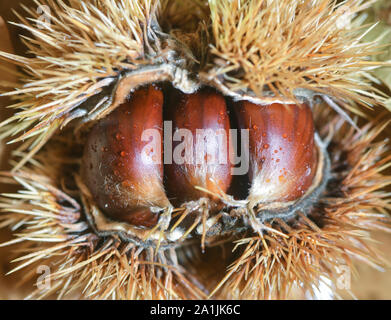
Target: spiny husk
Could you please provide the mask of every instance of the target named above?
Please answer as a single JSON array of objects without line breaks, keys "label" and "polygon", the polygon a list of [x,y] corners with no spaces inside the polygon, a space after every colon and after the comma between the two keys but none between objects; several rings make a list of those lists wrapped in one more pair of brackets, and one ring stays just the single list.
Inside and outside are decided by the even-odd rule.
[{"label": "spiny husk", "polygon": [[210,4],[214,44],[210,52],[215,58],[210,66],[217,76],[222,76],[224,84],[234,91],[251,91],[260,97],[266,88],[276,96],[294,97],[295,89],[306,89],[341,99],[349,99],[365,104],[374,102],[374,90],[366,79],[370,70],[378,64],[367,60],[366,57],[376,51],[376,41],[364,44],[359,41],[365,35],[366,29],[354,21],[355,15],[362,10],[369,7],[374,1],[344,1],[338,5],[336,1],[322,0],[282,1],[224,1],[210,0]]},{"label": "spiny husk", "polygon": [[[361,135],[350,127],[338,116],[330,115],[325,107],[317,116],[321,124],[327,119],[328,124],[322,127],[321,133],[324,138],[334,132],[329,148],[332,164],[332,175],[327,190],[309,214],[298,212],[295,218],[288,221],[277,219],[266,224],[273,232],[265,231],[262,236],[249,232],[214,241],[208,245],[204,256],[199,249],[200,243],[157,251],[122,241],[115,236],[98,238],[85,221],[83,213],[77,200],[80,191],[72,189],[67,167],[77,164],[69,153],[72,148],[62,145],[58,137],[21,171],[13,174],[3,173],[3,179],[13,179],[24,187],[19,193],[3,195],[0,206],[5,212],[1,217],[1,225],[14,228],[16,238],[7,245],[19,243],[19,251],[25,254],[14,261],[20,263],[13,271],[25,269],[25,277],[36,277],[36,268],[43,263],[51,268],[51,286],[47,289],[37,289],[29,298],[45,297],[53,293],[60,298],[80,294],[88,298],[107,298],[120,299],[137,298],[186,299],[211,297],[216,298],[255,299],[288,297],[292,286],[296,285],[306,292],[313,293],[322,277],[337,281],[340,266],[351,268],[354,260],[377,267],[387,264],[371,245],[370,231],[377,230],[391,232],[391,221],[387,213],[391,208],[389,194],[382,189],[391,183],[391,177],[381,173],[390,165],[389,149],[383,141],[376,139],[387,123],[375,126],[369,124],[363,127]],[[205,264],[218,266],[208,252],[218,245],[224,247],[228,258],[224,260],[225,267],[203,270]],[[198,258],[182,258],[197,250]],[[206,281],[203,272],[212,273]],[[58,166],[49,166],[56,158]]]},{"label": "spiny husk", "polygon": [[[19,100],[10,107],[17,110],[14,116],[3,122],[1,138],[19,136],[12,141],[26,141],[19,149],[29,151],[16,168],[20,168],[32,156],[60,129],[77,117],[89,122],[107,109],[105,103],[115,94],[113,85],[121,74],[141,69],[145,66],[155,66],[167,64],[182,72],[188,73],[200,83],[215,86],[225,94],[240,99],[244,97],[263,100],[271,97],[290,101],[297,96],[311,98],[315,93],[329,95],[343,107],[356,110],[355,103],[368,105],[385,102],[382,94],[371,86],[369,71],[383,64],[371,61],[367,58],[378,51],[377,42],[361,43],[361,39],[366,29],[353,22],[352,18],[361,10],[369,6],[373,1],[347,0],[338,5],[333,0],[269,1],[250,0],[222,1],[209,0],[208,5],[201,1],[111,0],[69,1],[69,6],[62,1],[43,0],[39,3],[50,7],[50,24],[44,22],[34,10],[25,8],[32,18],[26,19],[19,15],[20,26],[31,32],[32,38],[24,39],[33,57],[29,58],[12,55],[0,52],[0,56],[20,66],[26,72],[21,75],[21,85],[12,91],[4,93]],[[95,103],[90,110],[78,107],[90,100]],[[92,98],[101,94],[103,98],[97,101]]]}]

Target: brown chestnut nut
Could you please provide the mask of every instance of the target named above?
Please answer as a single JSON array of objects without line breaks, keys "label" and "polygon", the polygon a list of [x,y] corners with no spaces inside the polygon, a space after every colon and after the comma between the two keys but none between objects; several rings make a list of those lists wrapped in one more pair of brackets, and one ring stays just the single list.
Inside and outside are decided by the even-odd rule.
[{"label": "brown chestnut nut", "polygon": [[173,150],[172,163],[165,165],[166,188],[171,201],[178,206],[186,201],[197,200],[208,195],[197,190],[196,185],[216,194],[227,191],[231,182],[231,164],[229,154],[232,150],[229,137],[230,122],[224,97],[213,89],[204,88],[193,94],[184,94],[177,91],[171,94],[167,106],[168,120],[172,120],[173,128]]},{"label": "brown chestnut nut", "polygon": [[[87,185],[94,199],[101,209],[110,217],[138,226],[152,227],[157,223],[159,210],[170,205],[165,193],[162,180],[163,175],[162,152],[163,97],[161,89],[151,85],[134,91],[129,101],[120,106],[105,118],[99,121],[89,134],[84,151],[82,172]],[[157,133],[156,139],[149,140],[152,135],[144,136],[148,131]]]},{"label": "brown chestnut nut", "polygon": [[311,110],[307,104],[297,105],[292,104],[286,105],[277,103],[262,106],[246,101],[241,101],[234,104],[240,127],[249,130],[250,165],[249,176],[251,183],[249,195],[249,200],[255,202],[284,202],[296,200],[302,196],[311,186],[316,172],[317,156],[314,140],[314,124]]}]

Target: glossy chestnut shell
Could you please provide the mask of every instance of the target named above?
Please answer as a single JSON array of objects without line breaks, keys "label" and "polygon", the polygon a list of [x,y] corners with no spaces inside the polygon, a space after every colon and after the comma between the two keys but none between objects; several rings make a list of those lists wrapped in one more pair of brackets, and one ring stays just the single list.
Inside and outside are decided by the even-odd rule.
[{"label": "glossy chestnut shell", "polygon": [[247,101],[235,103],[235,109],[240,128],[249,129],[249,144],[250,164],[249,177],[251,182],[250,197],[258,202],[289,201],[295,200],[303,196],[311,185],[316,171],[317,157],[314,139],[315,129],[311,110],[308,105],[285,105],[277,103],[265,106],[260,106]]},{"label": "glossy chestnut shell", "polygon": [[161,142],[154,143],[155,150],[147,149],[149,141],[143,141],[142,136],[144,131],[149,129],[162,130],[163,112],[163,94],[160,88],[151,86],[137,90],[126,103],[120,106],[104,119],[98,122],[89,134],[84,150],[83,163],[83,173],[86,183],[99,207],[105,211],[110,217],[136,225],[149,227],[156,224],[158,217],[157,210],[170,204],[165,194],[162,182],[163,176],[163,165],[160,158],[162,147]]},{"label": "glossy chestnut shell", "polygon": [[[235,181],[232,175],[233,165],[231,160],[234,144],[230,138],[231,123],[237,123],[239,129],[247,130],[249,139],[249,169],[246,173],[249,181],[248,201],[255,203],[288,203],[301,198],[310,188],[317,170],[318,158],[317,150],[314,140],[315,131],[311,109],[308,105],[284,104],[257,105],[248,101],[233,102],[214,89],[205,87],[192,94],[186,94],[167,86],[148,85],[140,88],[131,93],[127,101],[97,123],[88,134],[82,162],[82,173],[94,201],[107,216],[114,220],[125,222],[138,227],[152,227],[158,222],[160,214],[168,207],[186,207],[189,202],[196,202],[202,198],[207,199],[210,204],[220,204],[208,207],[218,210],[225,206],[220,195],[236,189],[230,187]],[[199,130],[209,130],[222,133],[226,139],[218,140],[205,140],[201,150],[196,144]],[[168,153],[164,145],[167,138],[163,130],[168,121],[173,129],[173,136],[169,136],[171,162],[163,163]],[[189,134],[190,141],[181,136],[180,130]],[[223,163],[215,161],[223,158],[227,160]],[[191,162],[186,162],[190,154]],[[211,157],[215,162],[208,162]]]},{"label": "glossy chestnut shell", "polygon": [[189,130],[192,146],[186,145],[186,141],[181,142],[173,141],[173,150],[178,150],[179,145],[183,144],[183,152],[191,151],[189,162],[178,163],[174,153],[172,163],[165,165],[166,189],[171,201],[178,207],[184,202],[196,200],[206,195],[200,191],[196,190],[195,186],[203,187],[212,193],[227,192],[232,180],[231,171],[232,165],[229,158],[229,152],[233,150],[229,143],[230,120],[228,115],[226,101],[222,95],[211,89],[204,89],[194,94],[185,94],[175,91],[169,96],[167,119],[172,120],[173,132],[183,129]]}]

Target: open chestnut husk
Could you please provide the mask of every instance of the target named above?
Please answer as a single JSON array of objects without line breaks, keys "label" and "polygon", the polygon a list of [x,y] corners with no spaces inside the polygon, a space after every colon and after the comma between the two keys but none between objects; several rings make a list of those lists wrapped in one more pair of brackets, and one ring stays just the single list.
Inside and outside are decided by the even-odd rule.
[{"label": "open chestnut husk", "polygon": [[[169,299],[241,299],[285,298],[294,284],[311,293],[319,286],[318,280],[335,280],[341,266],[350,266],[353,255],[372,264],[378,260],[368,241],[367,231],[390,229],[386,215],[390,197],[385,188],[391,178],[380,172],[388,166],[387,144],[374,141],[383,126],[372,121],[358,134],[353,120],[344,124],[352,110],[360,114],[359,104],[374,106],[383,103],[383,97],[370,81],[373,69],[382,65],[370,57],[378,46],[377,42],[363,43],[360,12],[368,3],[354,0],[335,3],[331,0],[309,1],[130,1],[98,0],[94,1],[44,1],[45,11],[27,9],[32,19],[23,19],[19,25],[33,33],[26,41],[31,53],[28,58],[0,53],[8,61],[12,61],[22,69],[20,83],[12,83],[7,94],[17,100],[9,109],[17,108],[15,115],[3,122],[2,135],[23,143],[13,157],[14,171],[0,175],[8,180],[12,177],[22,188],[21,192],[1,197],[2,216],[0,224],[17,231],[11,243],[22,242],[20,264],[15,270],[31,266],[25,272],[27,279],[43,264],[51,267],[52,288],[38,286],[33,296],[39,297],[54,294],[61,298],[80,289],[80,298]],[[213,110],[208,117],[215,122],[209,126],[202,117],[190,122],[190,138],[198,128],[221,128],[223,132],[241,131],[237,141],[227,141],[243,153],[234,152],[233,158],[249,159],[248,171],[238,176],[242,167],[235,161],[218,165],[215,172],[211,163],[200,164],[201,172],[197,174],[198,163],[140,163],[137,155],[155,155],[148,148],[163,145],[162,158],[173,154],[184,141],[172,141],[174,150],[165,150],[166,143],[154,143],[153,135],[138,144],[136,138],[142,133],[126,124],[144,122],[150,132],[165,130],[165,122],[180,123],[196,108]],[[294,115],[305,113],[305,118],[313,113],[317,125],[304,131],[289,114],[280,116],[288,122],[272,121],[273,110],[291,109]],[[160,92],[159,117],[144,102],[131,106],[139,92],[148,92],[151,85]],[[193,102],[206,92],[218,96],[216,110],[209,102],[202,108]],[[89,153],[96,142],[108,147],[107,153]],[[230,122],[216,123],[225,107]],[[132,118],[122,117],[118,111],[129,107]],[[121,131],[126,142],[111,135],[111,131]],[[281,140],[287,130],[292,133],[293,141]],[[118,123],[117,128],[109,125],[110,119]],[[204,255],[199,244],[208,246]],[[117,166],[120,160],[126,161],[126,166]],[[183,104],[186,114],[177,111]],[[124,152],[124,142],[131,152]]]}]

